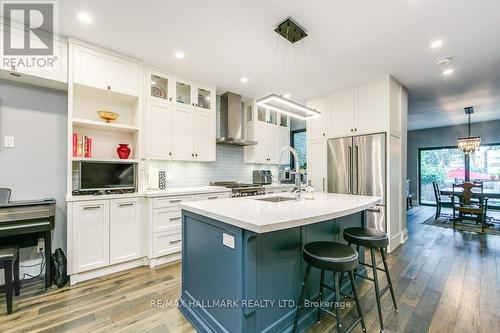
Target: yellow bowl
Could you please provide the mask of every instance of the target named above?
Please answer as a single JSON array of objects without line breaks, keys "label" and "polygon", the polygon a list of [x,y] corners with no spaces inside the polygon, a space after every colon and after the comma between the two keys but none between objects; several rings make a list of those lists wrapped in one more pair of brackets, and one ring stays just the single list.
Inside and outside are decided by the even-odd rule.
[{"label": "yellow bowl", "polygon": [[108,111],[97,111],[98,115],[101,119],[106,121],[108,123],[115,120],[119,117],[119,114],[114,112]]}]

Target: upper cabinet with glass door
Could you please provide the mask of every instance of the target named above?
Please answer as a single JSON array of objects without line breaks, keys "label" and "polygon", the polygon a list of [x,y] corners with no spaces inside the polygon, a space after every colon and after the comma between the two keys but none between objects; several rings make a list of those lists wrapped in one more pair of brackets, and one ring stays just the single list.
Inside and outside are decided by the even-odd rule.
[{"label": "upper cabinet with glass door", "polygon": [[194,104],[192,96],[192,84],[182,80],[177,80],[175,83],[175,101],[177,104],[194,106]]},{"label": "upper cabinet with glass door", "polygon": [[172,90],[173,79],[166,75],[155,72],[149,72],[148,74],[150,90],[149,88],[149,98],[155,100],[159,101],[172,102],[173,98],[173,88]]},{"label": "upper cabinet with glass door", "polygon": [[205,86],[195,85],[193,90],[194,96],[193,95],[192,105],[196,107],[203,110],[215,110],[215,89]]}]

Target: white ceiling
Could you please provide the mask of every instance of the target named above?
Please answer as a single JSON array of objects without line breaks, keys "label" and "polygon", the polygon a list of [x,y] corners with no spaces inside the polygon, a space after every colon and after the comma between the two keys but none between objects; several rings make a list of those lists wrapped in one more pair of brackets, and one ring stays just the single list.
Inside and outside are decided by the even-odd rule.
[{"label": "white ceiling", "polygon": [[[409,129],[441,126],[465,121],[463,106],[474,105],[476,110],[472,120],[500,119],[500,48],[498,44],[500,33],[500,0],[292,0],[285,1],[273,0],[157,0],[151,1],[113,0],[61,0],[60,5],[60,30],[62,34],[79,38],[141,59],[147,63],[196,80],[217,85],[219,92],[230,90],[246,97],[261,97],[269,93],[292,94],[292,99],[301,100],[352,84],[391,74],[406,85],[410,93]],[[307,30],[309,37],[293,45],[278,36],[272,29],[290,15]],[[452,65],[456,72],[449,77],[444,77],[434,61],[443,56],[454,57]],[[92,15],[94,23],[86,26],[75,18],[79,11],[85,11]],[[428,44],[435,39],[441,39],[445,42],[440,49],[431,49]],[[181,62],[173,54],[179,50],[186,54]],[[242,76],[249,77],[249,82],[244,85],[239,81]]]}]

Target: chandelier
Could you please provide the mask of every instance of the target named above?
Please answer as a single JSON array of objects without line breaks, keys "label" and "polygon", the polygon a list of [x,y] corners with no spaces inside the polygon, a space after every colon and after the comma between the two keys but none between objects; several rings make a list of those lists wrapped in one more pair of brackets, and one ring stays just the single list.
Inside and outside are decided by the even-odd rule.
[{"label": "chandelier", "polygon": [[459,138],[458,141],[458,148],[465,154],[473,154],[477,151],[479,150],[480,144],[480,137],[472,137],[470,136],[471,130],[470,128],[471,124],[471,115],[474,111],[473,106],[464,108],[466,116],[467,114],[468,116],[468,136],[465,138]]}]

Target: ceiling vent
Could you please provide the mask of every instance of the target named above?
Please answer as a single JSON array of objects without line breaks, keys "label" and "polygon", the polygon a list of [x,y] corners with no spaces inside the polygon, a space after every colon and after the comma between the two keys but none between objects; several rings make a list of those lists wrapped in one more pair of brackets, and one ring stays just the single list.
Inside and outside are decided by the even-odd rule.
[{"label": "ceiling vent", "polygon": [[297,42],[307,36],[308,36],[302,27],[301,27],[294,21],[290,18],[287,18],[285,21],[278,25],[274,31],[286,39],[293,44]]}]

